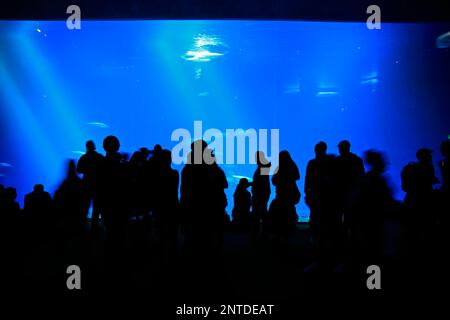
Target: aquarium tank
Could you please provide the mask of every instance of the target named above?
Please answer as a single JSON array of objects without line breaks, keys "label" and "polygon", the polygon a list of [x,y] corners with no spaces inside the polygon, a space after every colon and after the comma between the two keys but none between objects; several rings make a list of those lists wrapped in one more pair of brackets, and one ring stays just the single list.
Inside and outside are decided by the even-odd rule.
[{"label": "aquarium tank", "polygon": [[[173,132],[190,132],[193,139],[212,129],[223,134],[224,141],[228,138],[227,129],[246,139],[250,129],[259,134],[267,130],[268,154],[287,149],[299,168],[301,177],[297,184],[302,193],[307,162],[314,157],[314,145],[322,140],[328,144],[328,152],[337,154],[339,141],[347,138],[351,143],[353,152],[361,156],[366,149],[374,148],[385,152],[389,162],[388,177],[396,197],[401,200],[400,174],[402,167],[415,159],[416,150],[424,146],[435,150],[434,161],[440,160],[439,144],[450,137],[449,105],[450,53],[441,36],[450,30],[449,24],[383,23],[380,30],[369,30],[364,22],[336,22],[215,20],[189,21],[146,20],[142,21],[82,21],[80,30],[68,30],[65,21],[0,21],[0,183],[17,187],[20,203],[35,183],[42,183],[50,193],[56,189],[64,176],[66,159],[77,159],[84,153],[86,140],[93,140],[102,153],[102,138],[115,134],[121,141],[121,151],[130,155],[141,147],[152,149],[155,143],[172,150],[180,141]],[[251,179],[256,168],[253,162],[251,143],[247,141],[245,159],[220,163],[229,181],[227,213],[231,213],[235,188],[242,176]],[[297,208],[300,221],[308,221],[309,211],[303,196]],[[226,159],[228,150],[215,150],[216,156]],[[174,163],[173,167],[181,172],[183,163]]]}]

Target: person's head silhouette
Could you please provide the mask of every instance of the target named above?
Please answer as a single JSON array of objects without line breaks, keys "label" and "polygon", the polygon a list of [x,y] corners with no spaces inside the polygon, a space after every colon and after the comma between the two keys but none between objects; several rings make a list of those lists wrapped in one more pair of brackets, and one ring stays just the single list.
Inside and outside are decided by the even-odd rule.
[{"label": "person's head silhouette", "polygon": [[387,166],[387,162],[383,153],[380,152],[375,150],[369,150],[364,153],[364,159],[366,163],[370,166],[372,171],[380,174],[384,172],[385,171]]},{"label": "person's head silhouette", "polygon": [[271,165],[271,163],[267,160],[264,152],[262,151],[257,151],[255,154],[255,156],[256,162],[259,167],[270,167]]},{"label": "person's head silhouette", "polygon": [[210,159],[206,159],[206,157],[211,156],[212,158],[212,151],[209,155],[205,150],[207,149],[208,145],[205,140],[196,140],[191,144],[191,148],[190,157],[191,157],[190,162],[192,164],[199,164],[208,163],[207,160],[212,160]]},{"label": "person's head silhouette", "polygon": [[238,187],[238,188],[245,189],[247,189],[250,185],[251,187],[251,185],[248,180],[247,178],[242,178],[239,180]]},{"label": "person's head silhouette", "polygon": [[106,137],[103,142],[103,147],[106,153],[109,154],[117,153],[119,151],[120,147],[120,143],[117,137],[111,135]]},{"label": "person's head silhouette", "polygon": [[282,167],[286,167],[290,166],[293,162],[292,157],[291,159],[290,153],[286,150],[284,150],[279,153],[279,166]]},{"label": "person's head silhouette", "polygon": [[76,171],[76,164],[74,160],[72,159],[68,161],[68,177],[75,177],[77,176]]},{"label": "person's head silhouette", "polygon": [[419,161],[419,162],[426,163],[431,163],[432,161],[432,150],[425,148],[421,148],[416,152],[416,156]]},{"label": "person's head silhouette", "polygon": [[445,141],[440,145],[440,149],[442,154],[445,158],[450,158],[450,140],[446,141]]},{"label": "person's head silhouette", "polygon": [[321,141],[315,145],[314,152],[315,150],[316,157],[321,157],[326,155],[327,148],[327,144],[325,142]]},{"label": "person's head silhouette", "polygon": [[4,192],[4,196],[7,201],[15,201],[17,197],[17,193],[16,189],[12,187],[7,187]]},{"label": "person's head silhouette", "polygon": [[338,146],[339,150],[339,154],[342,156],[348,155],[350,153],[350,149],[351,145],[349,141],[347,140],[343,140],[339,142]]},{"label": "person's head silhouette", "polygon": [[35,184],[34,187],[34,192],[37,193],[43,193],[44,191],[44,186],[41,184]]},{"label": "person's head silhouette", "polygon": [[90,140],[86,142],[86,149],[87,153],[92,152],[94,152],[96,150],[96,146],[94,142],[95,141]]},{"label": "person's head silhouette", "polygon": [[161,145],[159,144],[155,144],[153,148],[153,153],[156,154],[160,154],[163,150]]},{"label": "person's head silhouette", "polygon": [[163,167],[164,168],[169,168],[171,167],[172,159],[172,154],[170,150],[165,149],[161,151],[161,164]]},{"label": "person's head silhouette", "polygon": [[139,150],[142,155],[142,158],[146,160],[150,154],[150,150],[149,149],[145,147],[141,147]]}]

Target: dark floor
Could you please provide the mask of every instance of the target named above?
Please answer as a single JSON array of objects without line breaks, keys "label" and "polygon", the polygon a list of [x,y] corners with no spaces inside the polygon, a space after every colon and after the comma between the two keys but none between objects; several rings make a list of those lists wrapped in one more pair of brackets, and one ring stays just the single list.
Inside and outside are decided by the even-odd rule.
[{"label": "dark floor", "polygon": [[[384,297],[437,295],[440,288],[445,290],[445,267],[436,260],[421,261],[412,266],[405,262],[387,261],[382,266],[382,290],[368,290],[366,286],[367,275],[365,268],[350,271],[343,265],[336,265],[329,269],[306,272],[315,259],[308,224],[299,224],[287,245],[280,244],[273,239],[252,241],[246,233],[225,232],[223,251],[219,254],[201,255],[194,259],[184,251],[181,235],[176,255],[171,259],[165,259],[157,251],[155,237],[143,221],[132,224],[123,253],[110,259],[105,251],[104,228],[94,232],[90,228],[83,236],[75,237],[51,235],[45,240],[28,238],[13,262],[14,270],[10,279],[15,290],[23,294],[44,292],[68,297],[79,296],[94,299],[108,295],[133,299],[146,299],[151,307],[171,310],[179,304],[212,304],[217,305],[229,303],[251,304],[256,303],[283,305],[284,311],[294,312],[298,304],[317,299],[342,299],[367,298],[370,302]],[[75,264],[81,267],[82,290],[69,291],[66,286],[66,267]]]}]

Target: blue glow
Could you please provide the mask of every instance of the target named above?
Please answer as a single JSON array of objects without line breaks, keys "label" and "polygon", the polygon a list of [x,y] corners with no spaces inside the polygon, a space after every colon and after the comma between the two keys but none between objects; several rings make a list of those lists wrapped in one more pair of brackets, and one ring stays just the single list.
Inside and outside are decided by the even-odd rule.
[{"label": "blue glow", "polygon": [[317,92],[317,94],[318,97],[328,96],[332,96],[339,95],[339,92],[333,91],[321,91]]},{"label": "blue glow", "polygon": [[[384,23],[381,30],[367,30],[365,23],[244,21],[84,21],[82,30],[67,30],[64,21],[42,22],[27,21],[15,22],[0,21],[0,113],[2,136],[0,143],[0,183],[17,186],[20,199],[31,190],[34,183],[44,183],[52,192],[62,178],[64,159],[81,157],[86,139],[94,140],[100,151],[103,137],[113,133],[121,139],[121,151],[131,153],[143,146],[151,147],[158,142],[168,149],[176,145],[170,139],[173,129],[184,128],[193,132],[194,121],[203,120],[203,132],[210,128],[216,128],[225,134],[225,129],[280,129],[280,150],[289,149],[303,176],[298,186],[303,190],[306,162],[314,156],[313,149],[316,142],[323,140],[328,143],[329,152],[336,153],[338,140],[349,139],[356,154],[373,147],[389,152],[391,181],[398,197],[402,196],[399,186],[399,174],[402,166],[415,158],[415,151],[424,145],[437,151],[450,130],[448,118],[449,50],[436,48],[435,38],[450,29],[448,25],[396,24]],[[252,177],[255,165],[222,165],[230,182],[228,213],[232,208],[232,195],[240,177]],[[309,214],[302,198],[297,212],[304,220]],[[447,38],[442,38],[438,44],[443,49]]]}]

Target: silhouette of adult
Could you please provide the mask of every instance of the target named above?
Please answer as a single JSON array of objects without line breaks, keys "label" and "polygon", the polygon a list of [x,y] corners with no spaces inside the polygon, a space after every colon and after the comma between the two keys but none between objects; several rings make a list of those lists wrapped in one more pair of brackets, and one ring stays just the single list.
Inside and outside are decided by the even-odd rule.
[{"label": "silhouette of adult", "polygon": [[433,185],[439,182],[435,175],[434,167],[432,161],[432,151],[426,148],[422,148],[417,151],[416,156],[418,161],[416,162],[410,163],[404,167],[401,173],[402,183],[402,188],[406,193],[404,203],[409,207],[420,209],[426,208],[431,199],[433,190]]},{"label": "silhouette of adult", "polygon": [[248,230],[250,214],[251,202],[251,193],[247,190],[250,186],[249,180],[245,178],[241,178],[235,191],[233,196],[234,200],[234,206],[232,212],[233,221],[232,222],[236,231],[246,231]]},{"label": "silhouette of adult", "polygon": [[24,214],[27,224],[30,228],[28,231],[31,237],[35,236],[40,239],[49,239],[51,231],[53,231],[56,222],[55,219],[53,200],[49,193],[44,190],[44,186],[41,184],[35,184],[33,190],[33,191],[25,196],[24,203]]},{"label": "silhouette of adult", "polygon": [[17,283],[17,280],[21,279],[24,266],[23,259],[24,252],[23,245],[25,243],[24,234],[22,230],[22,220],[20,207],[16,200],[17,196],[16,189],[12,187],[2,188],[0,186],[0,248],[2,255],[2,272],[5,277],[4,285],[7,289],[11,283],[11,288],[16,287]]},{"label": "silhouette of adult", "polygon": [[251,231],[253,236],[259,235],[260,224],[263,223],[263,234],[267,235],[266,217],[267,219],[267,207],[271,192],[270,180],[269,175],[271,164],[266,158],[263,151],[257,151],[255,155],[257,167],[253,175],[253,179],[251,187],[251,205],[252,209],[251,216]]},{"label": "silhouette of adult", "polygon": [[440,160],[439,167],[441,171],[442,180],[441,189],[443,192],[448,194],[450,191],[450,141],[446,141],[442,143],[440,147],[441,153],[444,158],[445,159]]},{"label": "silhouette of adult", "polygon": [[20,206],[16,200],[17,197],[17,193],[16,189],[12,187],[2,189],[0,187],[0,204],[1,222],[3,233],[9,233],[10,230],[14,229],[18,226],[21,214]]},{"label": "silhouette of adult", "polygon": [[171,169],[172,157],[171,150],[164,150],[160,151],[158,165],[155,171],[154,180],[152,181],[155,190],[153,208],[153,215],[155,223],[156,234],[158,239],[158,243],[162,254],[171,257],[175,253],[178,230],[179,222],[179,201],[178,197],[179,177],[178,171],[172,168]]},{"label": "silhouette of adult", "polygon": [[147,172],[148,166],[147,166],[149,154],[152,152],[145,147],[141,147],[140,149],[133,153],[133,154],[129,161],[130,170],[131,178],[133,182],[133,191],[131,197],[132,205],[132,209],[135,216],[139,220],[141,216],[146,217],[150,210],[150,203],[149,198],[151,194],[150,189],[150,174]]},{"label": "silhouette of adult", "polygon": [[159,177],[159,171],[162,165],[161,160],[163,150],[160,144],[156,144],[150,152],[151,156],[145,164],[144,171],[145,181],[146,181],[144,186],[145,192],[145,205],[153,211],[154,202],[157,201],[156,196],[158,190],[156,190],[157,186],[154,182],[155,177]]},{"label": "silhouette of adult", "polygon": [[119,152],[120,144],[119,140],[114,136],[109,136],[104,139],[103,146],[106,154],[102,163],[102,173],[101,178],[102,196],[105,208],[105,224],[110,226],[114,225],[118,225],[122,222],[128,220],[128,216],[124,211],[124,206],[128,200],[126,196],[127,194],[126,186],[127,180],[125,164],[123,157]]},{"label": "silhouette of adult", "polygon": [[216,248],[221,246],[223,227],[223,217],[227,203],[226,197],[224,191],[228,186],[228,184],[224,173],[217,164],[211,149],[209,149],[207,143],[202,140],[196,140],[191,145],[191,151],[188,156],[188,160],[181,173],[180,200],[183,213],[183,220],[185,236],[185,243],[189,249],[204,249],[215,243]]},{"label": "silhouette of adult", "polygon": [[450,212],[450,141],[444,141],[440,147],[441,153],[444,158],[439,162],[439,168],[441,172],[442,181],[441,185],[440,194],[440,200],[441,208],[439,211],[439,221],[443,230],[446,230],[449,225],[450,227],[450,218],[448,212]]},{"label": "silhouette of adult", "polygon": [[347,207],[347,203],[351,202],[351,196],[353,192],[361,181],[365,173],[364,165],[362,159],[358,156],[350,151],[351,145],[348,140],[342,140],[338,145],[339,151],[339,155],[336,159],[337,185],[342,194],[342,196],[344,199],[343,208]]},{"label": "silhouette of adult", "polygon": [[339,154],[336,158],[336,183],[337,199],[340,212],[338,218],[342,218],[344,222],[341,238],[341,240],[344,240],[347,248],[352,247],[352,242],[356,241],[355,233],[356,231],[353,217],[355,213],[352,211],[357,191],[365,172],[363,161],[361,158],[350,151],[351,145],[348,140],[343,140],[338,143]]},{"label": "silhouette of adult", "polygon": [[113,136],[107,136],[102,143],[106,154],[101,165],[101,174],[99,191],[102,208],[103,218],[103,222],[106,228],[106,242],[108,254],[123,253],[130,219],[131,209],[130,199],[132,188],[128,167],[123,155],[119,153],[120,143],[117,137]]},{"label": "silhouette of adult", "polygon": [[411,250],[411,254],[418,255],[426,250],[431,236],[434,232],[436,226],[438,215],[436,206],[437,196],[434,192],[433,185],[438,183],[432,161],[432,150],[425,148],[421,148],[416,153],[417,162],[408,163],[401,171],[402,188],[406,193],[403,204],[406,215],[406,220],[408,231],[409,246]]},{"label": "silhouette of adult", "polygon": [[101,210],[99,200],[98,190],[99,186],[100,172],[102,162],[104,157],[96,151],[96,147],[95,143],[91,140],[86,142],[86,153],[79,158],[77,165],[77,172],[83,175],[83,180],[82,180],[86,187],[86,191],[88,192],[89,199],[89,203],[93,202],[92,203],[92,221],[93,225],[97,225],[99,222],[100,214]]},{"label": "silhouette of adult", "polygon": [[0,204],[3,203],[4,197],[4,193],[6,188],[5,187],[3,184],[0,184]]},{"label": "silhouette of adult", "polygon": [[379,264],[382,256],[384,227],[384,223],[387,217],[391,216],[396,206],[392,194],[384,174],[387,164],[384,154],[375,150],[369,150],[364,153],[364,160],[370,170],[365,174],[362,180],[355,209],[355,221],[357,233],[357,247],[354,251],[358,262],[366,264]]},{"label": "silhouette of adult", "polygon": [[87,219],[87,212],[90,202],[90,198],[92,194],[85,183],[77,176],[75,162],[71,159],[68,163],[68,169],[67,176],[55,193],[54,198],[55,209],[63,223],[66,233],[75,234],[75,235],[80,234],[85,230]]},{"label": "silhouette of adult", "polygon": [[275,196],[270,205],[268,215],[268,221],[270,232],[275,235],[277,240],[286,241],[294,229],[298,220],[298,218],[295,206],[300,200],[301,196],[300,192],[297,186],[297,182],[300,178],[300,174],[297,166],[291,157],[288,151],[284,150],[279,153],[279,164],[272,178],[272,183],[275,187]]},{"label": "silhouette of adult", "polygon": [[332,259],[331,255],[335,252],[340,231],[342,221],[339,208],[339,192],[337,189],[337,179],[336,160],[334,156],[327,154],[327,147],[326,143],[321,141],[317,143],[314,149],[316,157],[308,162],[305,179],[305,200],[310,209],[310,225],[313,238],[318,248],[319,259]]}]

